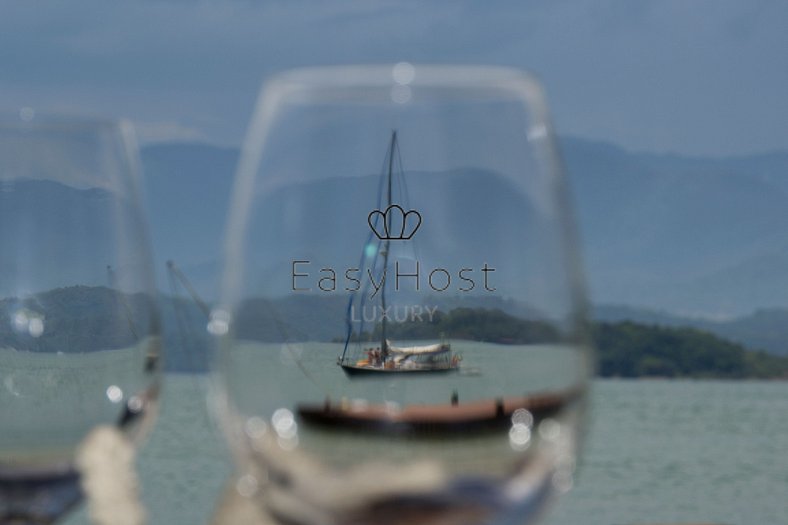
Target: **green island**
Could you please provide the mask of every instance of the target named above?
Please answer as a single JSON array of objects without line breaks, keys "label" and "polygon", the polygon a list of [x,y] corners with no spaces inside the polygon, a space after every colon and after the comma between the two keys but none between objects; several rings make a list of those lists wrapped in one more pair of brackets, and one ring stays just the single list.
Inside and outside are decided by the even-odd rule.
[{"label": "green island", "polygon": [[694,328],[682,327],[668,327],[640,324],[629,321],[611,323],[596,323],[592,330],[594,344],[597,351],[597,372],[600,377],[668,377],[672,378],[769,379],[788,379],[788,357],[772,355],[762,351],[748,350],[743,346]]}]

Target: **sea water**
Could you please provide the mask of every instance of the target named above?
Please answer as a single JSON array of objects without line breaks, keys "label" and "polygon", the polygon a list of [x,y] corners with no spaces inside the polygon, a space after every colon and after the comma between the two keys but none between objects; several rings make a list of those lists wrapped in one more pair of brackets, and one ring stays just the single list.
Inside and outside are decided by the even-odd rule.
[{"label": "sea water", "polygon": [[[238,411],[236,434],[248,436],[249,456],[267,469],[263,476],[269,482],[260,492],[268,508],[289,520],[309,522],[316,516],[333,516],[340,522],[352,519],[365,523],[380,523],[382,509],[402,507],[401,501],[419,512],[456,512],[458,505],[475,515],[486,516],[509,512],[524,505],[536,508],[571,475],[577,428],[582,415],[582,400],[577,398],[585,380],[586,353],[575,347],[555,344],[510,345],[464,341],[451,341],[453,355],[462,358],[460,370],[448,373],[392,373],[347,377],[336,361],[344,345],[327,343],[278,344],[238,341],[221,356],[229,400],[228,412]],[[343,415],[336,424],[319,424],[300,415],[304,405],[324,414],[325,407],[349,407],[362,415],[377,411],[396,417],[415,406],[431,411],[426,424],[390,424],[383,418],[351,427]],[[545,394],[556,396],[555,407],[548,411],[514,413],[519,400]],[[482,418],[454,424],[455,420],[480,406]],[[435,423],[445,416],[451,422],[450,429]]]},{"label": "sea water", "polygon": [[0,347],[0,465],[7,468],[42,466],[70,462],[81,439],[95,426],[116,424],[127,410],[128,405],[135,396],[139,396],[137,411],[141,413],[154,402],[156,374],[145,370],[147,355],[159,345],[157,338],[150,337],[142,340],[134,347],[90,352],[32,352]]},{"label": "sea water", "polygon": [[[788,512],[788,418],[784,417],[788,403],[788,382],[657,380],[597,380],[593,384],[589,425],[573,489],[547,514],[544,525],[601,525],[647,523],[713,523],[765,525],[784,523]],[[159,421],[138,459],[144,502],[148,509],[150,525],[189,525],[207,523],[224,486],[233,476],[228,450],[207,413],[205,398],[208,380],[204,375],[167,375]],[[88,524],[84,508],[63,522],[68,525]]]},{"label": "sea water", "polygon": [[148,337],[127,348],[85,352],[36,352],[0,347],[0,518],[23,519],[27,515],[39,517],[43,521],[60,515],[80,499],[79,480],[73,465],[77,448],[90,431],[99,425],[120,425],[131,439],[143,433],[156,404],[157,375],[148,364],[152,364],[158,349],[158,338]]}]

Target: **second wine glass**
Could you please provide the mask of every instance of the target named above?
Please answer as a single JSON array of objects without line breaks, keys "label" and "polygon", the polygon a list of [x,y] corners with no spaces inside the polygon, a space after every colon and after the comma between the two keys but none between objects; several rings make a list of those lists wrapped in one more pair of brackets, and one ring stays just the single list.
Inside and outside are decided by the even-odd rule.
[{"label": "second wine glass", "polygon": [[258,468],[243,478],[242,493],[254,494],[272,519],[284,523],[441,523],[522,522],[536,515],[552,495],[570,487],[590,370],[583,287],[562,171],[540,88],[529,76],[509,69],[477,67],[417,67],[404,63],[393,66],[329,68],[295,71],[273,79],[263,91],[246,140],[238,172],[228,231],[222,305],[213,312],[209,328],[220,337],[217,363],[223,420],[243,465],[251,461]]},{"label": "second wine glass", "polygon": [[147,229],[140,203],[136,146],[128,125],[80,118],[41,117],[28,107],[16,115],[0,117],[0,524],[52,523],[82,499],[76,456],[83,439],[95,428],[108,424],[132,438],[140,436],[154,412],[159,376],[159,323]]}]

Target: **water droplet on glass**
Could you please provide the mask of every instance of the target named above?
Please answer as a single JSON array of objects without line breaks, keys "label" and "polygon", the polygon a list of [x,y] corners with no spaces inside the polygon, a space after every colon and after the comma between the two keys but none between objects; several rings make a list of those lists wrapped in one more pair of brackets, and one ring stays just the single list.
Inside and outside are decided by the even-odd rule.
[{"label": "water droplet on glass", "polygon": [[266,423],[262,418],[255,416],[249,418],[246,422],[244,428],[246,433],[250,438],[254,440],[259,439],[266,433],[268,425]]},{"label": "water droplet on glass", "polygon": [[43,319],[39,318],[31,318],[28,324],[28,332],[32,337],[36,338],[42,335],[44,331],[44,324]]},{"label": "water droplet on glass", "polygon": [[530,428],[533,424],[533,416],[528,410],[523,408],[519,408],[514,411],[511,419],[513,424],[522,424]]},{"label": "water droplet on glass", "polygon": [[123,392],[121,388],[115,385],[112,385],[107,388],[106,393],[107,398],[113,403],[119,403],[123,398]]},{"label": "water droplet on glass", "polygon": [[561,431],[561,427],[559,423],[553,419],[549,418],[541,422],[538,429],[540,437],[545,440],[553,442],[557,440],[560,435]]},{"label": "water droplet on glass", "polygon": [[410,86],[405,85],[401,85],[399,84],[392,87],[391,92],[391,98],[393,102],[400,104],[404,104],[408,103],[411,99],[412,94]]},{"label": "water droplet on glass", "polygon": [[259,484],[256,478],[250,474],[246,474],[239,478],[236,484],[236,490],[242,497],[246,498],[250,498],[254,496],[257,492]]},{"label": "water droplet on glass", "polygon": [[514,451],[521,451],[527,448],[531,439],[531,431],[529,427],[522,423],[515,423],[511,428],[509,434],[510,445]]},{"label": "water droplet on glass", "polygon": [[284,408],[280,408],[275,411],[272,417],[272,423],[277,434],[282,438],[289,439],[294,437],[297,433],[297,425],[295,421],[293,413],[289,410]]},{"label": "water droplet on glass", "polygon": [[395,65],[392,70],[392,77],[395,83],[403,86],[411,83],[415,76],[415,68],[411,63],[405,62],[400,62]]},{"label": "water droplet on glass", "polygon": [[209,323],[207,325],[207,330],[211,335],[220,336],[227,334],[229,327],[230,316],[227,311],[220,309],[216,309],[211,312]]}]

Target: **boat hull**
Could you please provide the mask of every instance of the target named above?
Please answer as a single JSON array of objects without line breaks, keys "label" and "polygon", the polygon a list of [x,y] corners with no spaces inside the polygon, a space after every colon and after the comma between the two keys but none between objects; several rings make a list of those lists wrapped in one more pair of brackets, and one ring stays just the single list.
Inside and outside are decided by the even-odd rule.
[{"label": "boat hull", "polygon": [[548,417],[554,417],[582,398],[583,388],[576,388],[563,391],[546,393],[520,397],[500,398],[440,405],[414,405],[396,409],[381,405],[345,406],[341,404],[331,404],[328,399],[324,404],[300,404],[295,410],[303,423],[322,428],[375,434],[411,436],[418,435],[454,435],[458,433],[500,431],[510,429],[512,425],[512,415],[519,409],[527,410],[533,418],[533,425]]},{"label": "boat hull", "polygon": [[347,364],[341,364],[339,365],[347,375],[352,377],[357,376],[377,376],[397,374],[444,374],[459,371],[459,365],[453,366],[436,367],[390,368],[362,366]]}]

